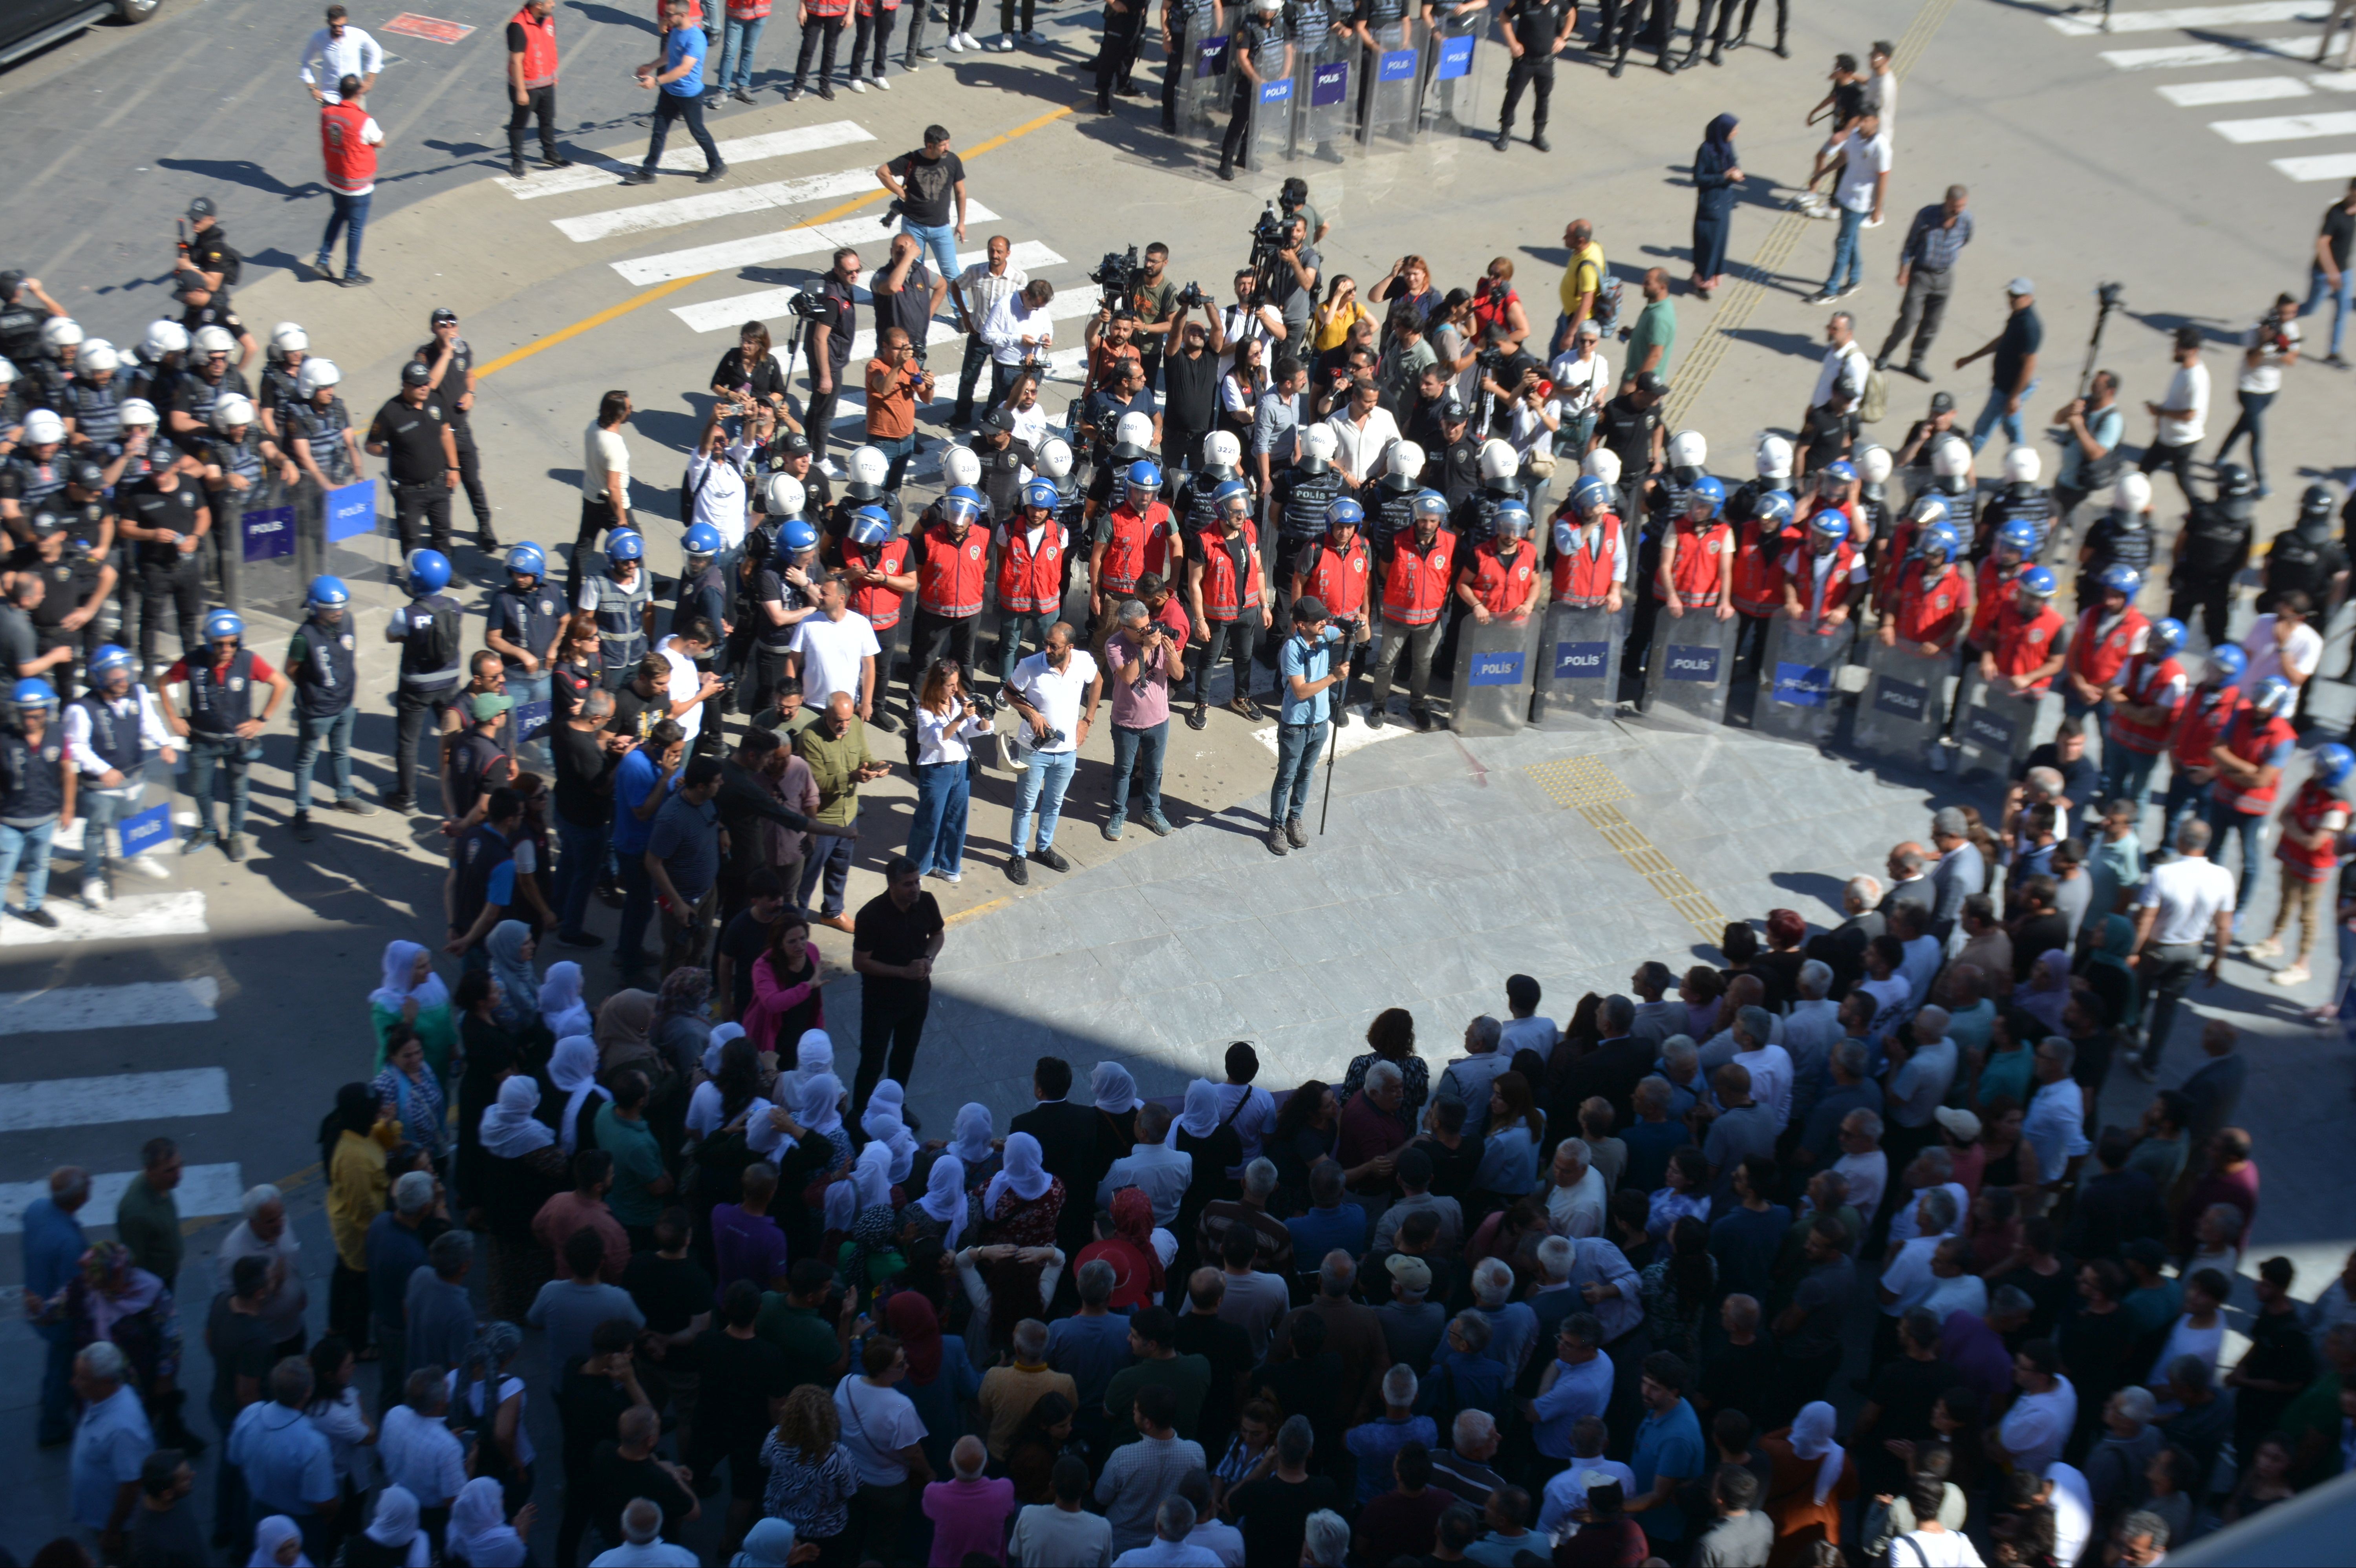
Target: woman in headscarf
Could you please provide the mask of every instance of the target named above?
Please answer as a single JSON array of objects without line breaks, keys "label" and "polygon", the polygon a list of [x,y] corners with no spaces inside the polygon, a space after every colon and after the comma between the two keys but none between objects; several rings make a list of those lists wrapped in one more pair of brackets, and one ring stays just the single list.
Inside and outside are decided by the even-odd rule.
[{"label": "woman in headscarf", "polygon": [[486,1476],[478,1476],[468,1481],[454,1501],[445,1541],[445,1563],[470,1568],[519,1568],[530,1560],[526,1539],[537,1518],[537,1506],[527,1503],[509,1517],[500,1483]]},{"label": "woman in headscarf", "polygon": [[382,1066],[391,1024],[407,1022],[423,1044],[428,1062],[438,1078],[447,1084],[458,1034],[450,992],[432,968],[432,955],[424,946],[413,942],[396,940],[388,944],[382,958],[382,984],[370,993],[371,1020],[378,1045],[377,1066]]},{"label": "woman in headscarf", "polygon": [[988,1107],[978,1103],[968,1103],[958,1108],[948,1149],[961,1163],[967,1188],[976,1190],[995,1175],[999,1166],[999,1154],[993,1139],[993,1117]]},{"label": "woman in headscarf", "polygon": [[396,1020],[388,1034],[383,1068],[370,1085],[383,1116],[398,1121],[402,1138],[421,1147],[438,1168],[445,1157],[447,1141],[446,1107],[440,1082],[427,1065],[423,1046],[411,1026]]},{"label": "woman in headscarf", "polygon": [[[1194,1242],[1199,1218],[1210,1201],[1236,1196],[1238,1186],[1226,1173],[1243,1163],[1243,1145],[1229,1118],[1222,1118],[1219,1087],[1205,1078],[1196,1078],[1189,1083],[1181,1114],[1173,1121],[1164,1144],[1192,1157],[1192,1175],[1176,1213],[1173,1232],[1179,1243],[1174,1276],[1185,1280],[1199,1263],[1215,1264],[1215,1260],[1196,1258]],[[1248,1100],[1238,1100],[1237,1109],[1239,1114]]]},{"label": "woman in headscarf", "polygon": [[651,1093],[645,1112],[660,1147],[670,1151],[680,1147],[685,1136],[684,1117],[694,1075],[709,1045],[712,1021],[708,1014],[712,978],[709,969],[684,965],[669,975],[662,983],[649,1032],[652,1044],[661,1058],[668,1076],[649,1076]]},{"label": "woman in headscarf", "polygon": [[750,965],[754,997],[742,1020],[748,1035],[764,1052],[780,1051],[784,1041],[804,1038],[809,1032],[824,1029],[824,1011],[819,949],[810,942],[808,920],[789,908],[771,928],[769,945]]},{"label": "woman in headscarf", "polygon": [[731,1561],[731,1568],[787,1568],[793,1563],[797,1546],[797,1535],[792,1524],[783,1519],[766,1518],[755,1522],[744,1537],[741,1549]]},{"label": "woman in headscarf", "polygon": [[907,1374],[896,1387],[913,1402],[927,1433],[922,1445],[937,1475],[954,1474],[949,1459],[951,1447],[967,1428],[962,1411],[978,1395],[980,1381],[961,1339],[945,1335],[934,1304],[916,1289],[900,1289],[884,1297],[882,1317],[886,1331],[900,1340],[906,1358]]},{"label": "woman in headscarf", "polygon": [[1110,1210],[1115,1233],[1084,1247],[1074,1263],[1075,1271],[1098,1259],[1107,1262],[1114,1270],[1115,1285],[1108,1304],[1116,1312],[1129,1312],[1157,1301],[1166,1285],[1166,1275],[1154,1241],[1151,1204],[1141,1189],[1127,1186],[1113,1195]]},{"label": "woman in headscarf", "polygon": [[2139,989],[2136,973],[2127,961],[2134,949],[2134,923],[2125,916],[2112,912],[2094,923],[2094,940],[2086,945],[2075,969],[2107,1008],[2106,1022],[2120,1032],[2120,1038],[2132,1039],[2139,1016]]},{"label": "woman in headscarf", "polygon": [[[822,1245],[825,1251],[840,1257],[850,1238],[854,1238],[870,1211],[880,1207],[889,1212],[893,1210],[888,1175],[891,1156],[888,1147],[880,1143],[867,1144],[844,1178],[830,1184],[826,1190],[823,1207],[825,1236]],[[887,1231],[887,1241],[896,1234],[896,1226]]]},{"label": "woman in headscarf", "polygon": [[506,920],[495,924],[486,942],[492,975],[499,980],[503,997],[494,1013],[500,1024],[521,1042],[531,1042],[537,1038],[543,1023],[539,999],[542,983],[532,963],[535,945],[531,928],[520,920]]},{"label": "woman in headscarf", "polygon": [[1746,180],[1732,143],[1739,120],[1731,113],[1720,113],[1709,122],[1692,162],[1697,197],[1692,233],[1693,271],[1692,284],[1697,297],[1707,300],[1722,284],[1737,186]]},{"label": "woman in headscarf", "polygon": [[[812,1028],[801,1032],[795,1046],[793,1065],[791,1072],[781,1072],[776,1095],[778,1103],[790,1108],[797,1104],[802,1083],[814,1076],[835,1073],[835,1053],[831,1037],[823,1029]],[[781,1053],[778,1064],[784,1066]]]},{"label": "woman in headscarf", "polygon": [[374,1360],[368,1342],[371,1313],[368,1289],[365,1236],[369,1223],[385,1210],[389,1182],[385,1154],[399,1138],[395,1127],[380,1117],[378,1100],[367,1083],[353,1082],[338,1090],[335,1108],[320,1128],[323,1164],[327,1171],[327,1210],[337,1255],[330,1284],[329,1328],[342,1336],[362,1360]]},{"label": "woman in headscarf", "polygon": [[1337,1096],[1337,1105],[1346,1105],[1363,1088],[1366,1073],[1377,1060],[1390,1061],[1401,1070],[1404,1090],[1397,1117],[1413,1136],[1419,1129],[1421,1112],[1430,1093],[1429,1065],[1416,1053],[1414,1022],[1407,1009],[1393,1008],[1380,1012],[1368,1027],[1365,1038],[1370,1050],[1353,1058]]},{"label": "woman in headscarf", "polygon": [[[1057,1223],[1067,1197],[1062,1179],[1044,1170],[1041,1147],[1033,1134],[1019,1132],[1008,1136],[1002,1153],[1002,1167],[984,1189],[980,1204],[980,1224],[975,1244],[1007,1244],[1022,1249],[1046,1249],[1055,1246]],[[1010,1259],[989,1266],[986,1275],[991,1297],[1011,1303],[1026,1303],[1038,1298],[1042,1263]],[[1030,1312],[1015,1311],[993,1315],[991,1338],[1001,1347],[1010,1344],[1014,1323]]]},{"label": "woman in headscarf", "polygon": [[657,997],[643,989],[626,988],[610,995],[598,1009],[593,1035],[599,1048],[599,1078],[607,1079],[625,1067],[636,1067],[651,1074],[660,1067],[659,1056],[649,1037],[656,1018]]},{"label": "woman in headscarf", "polygon": [[182,1332],[174,1296],[158,1275],[133,1264],[129,1249],[118,1242],[100,1242],[84,1251],[78,1274],[69,1282],[67,1310],[76,1351],[98,1341],[110,1342],[123,1354],[130,1370],[130,1379],[160,1442],[182,1444],[188,1436],[179,1416],[185,1398],[177,1382],[182,1354]]},{"label": "woman in headscarf", "polygon": [[398,1484],[386,1486],[380,1493],[368,1528],[345,1544],[344,1568],[428,1568],[431,1559],[430,1540],[420,1525],[420,1508],[415,1495]]},{"label": "woman in headscarf", "polygon": [[531,1234],[532,1221],[547,1200],[570,1188],[569,1163],[553,1130],[535,1115],[541,1095],[536,1080],[519,1072],[505,1078],[480,1123],[477,1175],[468,1198],[487,1233],[487,1292],[493,1317],[519,1322],[527,1315],[541,1285],[553,1275],[553,1257]]},{"label": "woman in headscarf", "polygon": [[302,1531],[294,1520],[285,1515],[273,1514],[261,1519],[254,1527],[255,1543],[252,1553],[247,1560],[248,1568],[313,1568],[311,1559],[302,1552]]},{"label": "woman in headscarf", "polygon": [[560,1040],[574,1035],[589,1036],[594,1027],[594,1017],[584,999],[583,971],[578,963],[566,960],[550,965],[537,997],[541,1021],[554,1039]]},{"label": "woman in headscarf", "polygon": [[484,1327],[467,1349],[459,1367],[449,1372],[448,1424],[476,1438],[473,1474],[497,1481],[501,1489],[503,1506],[519,1509],[531,1497],[534,1454],[526,1419],[526,1384],[511,1370],[523,1340],[516,1322],[497,1317]]},{"label": "woman in headscarf", "polygon": [[1771,1568],[1796,1568],[1817,1562],[1817,1541],[1840,1546],[1842,1506],[1858,1493],[1856,1465],[1845,1448],[1835,1441],[1836,1417],[1832,1405],[1818,1400],[1802,1408],[1792,1425],[1762,1439],[1762,1447],[1770,1461],[1771,1472],[1762,1507],[1773,1523],[1776,1540],[1769,1559]]},{"label": "woman in headscarf", "polygon": [[1097,1161],[1099,1170],[1129,1154],[1136,1143],[1136,1113],[1142,1105],[1131,1073],[1118,1061],[1106,1061],[1097,1063],[1091,1074],[1092,1097],[1098,1115]]},{"label": "woman in headscarf", "polygon": [[2037,1019],[2046,1034],[2061,1033],[2061,1015],[2068,1000],[2071,968],[2069,954],[2058,947],[2042,952],[2034,963],[2025,987],[2015,994],[2015,1004]]},{"label": "woman in headscarf", "polygon": [[871,1141],[883,1143],[892,1151],[888,1179],[896,1187],[909,1181],[917,1146],[915,1136],[905,1125],[903,1091],[896,1082],[886,1079],[878,1083],[862,1120],[862,1130]]},{"label": "woman in headscarf", "polygon": [[906,1211],[912,1228],[919,1236],[937,1236],[943,1247],[954,1253],[969,1221],[974,1200],[967,1186],[962,1162],[952,1153],[944,1151],[931,1160],[924,1192]]},{"label": "woman in headscarf", "polygon": [[483,1175],[479,1126],[498,1093],[499,1084],[509,1072],[522,1070],[520,1049],[514,1036],[497,1021],[496,1012],[499,1000],[499,982],[487,971],[471,971],[461,976],[453,997],[460,1016],[460,1036],[465,1054],[458,1089],[458,1142],[455,1168],[460,1199],[469,1209],[481,1202],[479,1189]]},{"label": "woman in headscarf", "polygon": [[598,1102],[612,1099],[609,1092],[596,1083],[597,1046],[587,1033],[575,1033],[557,1040],[548,1068],[552,1086],[562,1099],[556,1121],[561,1147],[568,1158],[583,1148],[595,1147],[594,1126]]}]

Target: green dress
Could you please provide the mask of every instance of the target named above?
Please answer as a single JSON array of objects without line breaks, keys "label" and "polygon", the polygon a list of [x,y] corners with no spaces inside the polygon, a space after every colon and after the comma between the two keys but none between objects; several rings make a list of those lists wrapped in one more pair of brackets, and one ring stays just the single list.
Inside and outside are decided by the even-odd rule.
[{"label": "green dress", "polygon": [[[450,1083],[450,1065],[457,1042],[456,1022],[451,1007],[447,1003],[431,1009],[420,1008],[412,1026],[423,1050],[426,1061],[446,1093]],[[380,1072],[385,1065],[387,1042],[391,1026],[401,1021],[401,1011],[371,1002],[371,1019],[377,1043],[373,1072]]]}]

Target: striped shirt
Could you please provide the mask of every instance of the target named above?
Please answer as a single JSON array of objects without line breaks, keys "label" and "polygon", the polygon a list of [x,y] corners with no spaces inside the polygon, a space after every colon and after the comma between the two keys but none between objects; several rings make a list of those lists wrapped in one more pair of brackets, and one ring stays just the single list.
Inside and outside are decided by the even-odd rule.
[{"label": "striped shirt", "polygon": [[1944,272],[1952,267],[1960,251],[1972,240],[1975,228],[1972,214],[1967,210],[1957,215],[1952,228],[1947,226],[1944,202],[1924,207],[1916,212],[1901,257],[1927,271]]}]

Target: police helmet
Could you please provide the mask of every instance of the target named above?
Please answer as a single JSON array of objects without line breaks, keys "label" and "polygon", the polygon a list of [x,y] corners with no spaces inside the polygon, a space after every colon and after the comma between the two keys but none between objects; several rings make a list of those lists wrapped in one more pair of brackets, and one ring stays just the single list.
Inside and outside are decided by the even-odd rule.
[{"label": "police helmet", "polygon": [[306,357],[297,372],[297,393],[305,398],[315,396],[318,390],[336,387],[342,379],[340,371],[331,359],[316,356]]},{"label": "police helmet", "polygon": [[2302,520],[2327,517],[2335,506],[2337,499],[2330,486],[2322,483],[2314,483],[2306,487],[2301,496],[2299,512]]},{"label": "police helmet", "polygon": [[2034,566],[2021,572],[2016,580],[2016,585],[2023,592],[2033,597],[2048,600],[2053,597],[2059,587],[2054,574],[2045,567]]},{"label": "police helmet", "polygon": [[1722,510],[1725,500],[1725,488],[1721,482],[1713,477],[1705,475],[1688,487],[1685,498],[1687,515],[1691,516],[1696,503],[1702,503],[1706,508],[1701,515],[1715,519]]},{"label": "police helmet", "polygon": [[1960,539],[1955,528],[1942,520],[1923,525],[1917,532],[1914,547],[1914,554],[1927,558],[1936,551],[1941,564],[1950,563],[1956,560],[1961,550]]},{"label": "police helmet", "polygon": [[2097,575],[2096,581],[2103,591],[2123,593],[2130,603],[2140,590],[2143,581],[2142,575],[2136,568],[2123,563],[2114,563],[2103,569]]},{"label": "police helmet", "polygon": [[2220,463],[2215,467],[2216,492],[2220,498],[2239,498],[2254,494],[2255,485],[2249,469],[2237,463]]},{"label": "police helmet", "polygon": [[1141,459],[1129,465],[1123,475],[1124,483],[1131,493],[1144,492],[1149,495],[1159,491],[1162,483],[1162,475],[1159,466],[1151,461]]},{"label": "police helmet", "polygon": [[2021,444],[2008,451],[2004,460],[2005,483],[2034,485],[2041,476],[2041,456],[2036,449]]},{"label": "police helmet", "polygon": [[1855,454],[1855,462],[1865,483],[1869,485],[1884,485],[1890,476],[1893,466],[1892,457],[1888,449],[1878,444],[1867,444],[1859,447]]},{"label": "police helmet", "polygon": [[2208,660],[2208,674],[2224,684],[2236,684],[2246,675],[2247,656],[2240,646],[2229,643],[2211,649]]},{"label": "police helmet", "polygon": [[2252,707],[2262,715],[2276,718],[2290,709],[2297,689],[2281,675],[2268,675],[2257,682],[2250,699]]},{"label": "police helmet", "polygon": [[1237,467],[1240,461],[1241,450],[1239,440],[1231,431],[1215,431],[1205,436],[1201,453],[1205,464],[1212,468],[1231,469]]},{"label": "police helmet", "polygon": [[1780,531],[1793,521],[1795,509],[1794,499],[1787,492],[1778,490],[1764,493],[1753,502],[1754,519],[1769,532]]},{"label": "police helmet", "polygon": [[1533,530],[1533,519],[1526,504],[1515,500],[1502,503],[1495,508],[1494,526],[1497,537],[1519,540],[1529,539]]},{"label": "police helmet", "polygon": [[[437,592],[449,582],[452,573],[450,562],[442,553],[429,549],[420,549],[411,552],[407,561],[407,588],[413,598]],[[618,549],[625,538],[636,543],[636,536],[623,532],[615,535],[608,549]]]},{"label": "police helmet", "polygon": [[146,399],[133,398],[124,400],[117,411],[120,422],[126,426],[156,427],[159,422],[159,416],[154,404]]},{"label": "police helmet", "polygon": [[157,319],[150,324],[143,337],[141,346],[143,356],[151,362],[159,361],[167,355],[186,352],[189,346],[189,335],[179,323],[167,319]]},{"label": "police helmet", "polygon": [[2149,510],[2152,503],[2152,487],[2149,478],[2138,471],[2131,470],[2120,475],[2115,485],[2113,499],[2115,509],[2132,517]]},{"label": "police helmet", "polygon": [[212,610],[204,616],[201,626],[203,637],[208,641],[241,638],[245,628],[241,617],[234,611],[224,607]]},{"label": "police helmet", "polygon": [[1035,479],[1023,487],[1022,505],[1026,507],[1034,507],[1053,512],[1061,503],[1060,492],[1053,482],[1044,479]]},{"label": "police helmet", "polygon": [[[779,528],[778,539],[787,556],[798,556],[817,549],[820,540],[818,528],[805,518],[797,517],[786,519]],[[630,536],[633,547],[639,547],[636,535]]]},{"label": "police helmet", "polygon": [[851,453],[848,464],[849,486],[853,492],[880,490],[889,472],[891,460],[876,446],[862,444]]},{"label": "police helmet", "polygon": [[1419,485],[1421,474],[1428,459],[1423,448],[1416,443],[1402,440],[1394,444],[1386,461],[1382,483],[1386,488],[1396,491],[1414,489]]},{"label": "police helmet", "polygon": [[1618,455],[1607,447],[1598,447],[1588,454],[1581,466],[1586,475],[1601,479],[1608,485],[1617,485],[1622,476],[1622,466]]},{"label": "police helmet", "polygon": [[1755,470],[1760,478],[1788,479],[1792,472],[1794,454],[1792,442],[1782,436],[1770,433],[1760,436],[1755,453]]},{"label": "police helmet", "polygon": [[1344,497],[1333,501],[1326,509],[1325,520],[1328,530],[1360,528],[1364,521],[1364,510],[1359,502]]},{"label": "police helmet", "polygon": [[1445,521],[1450,509],[1444,495],[1435,490],[1426,489],[1419,492],[1410,504],[1410,516],[1419,521],[1428,517],[1435,517]]},{"label": "police helmet", "polygon": [[1482,443],[1478,456],[1478,467],[1481,478],[1485,482],[1495,483],[1512,480],[1519,471],[1519,456],[1509,443],[1493,437]]},{"label": "police helmet", "polygon": [[863,549],[873,549],[887,543],[894,536],[894,525],[889,513],[882,507],[871,505],[862,507],[852,513],[845,534],[851,542]]},{"label": "police helmet", "polygon": [[293,352],[305,352],[308,348],[307,334],[300,325],[290,321],[278,323],[273,329],[269,346],[282,355]]},{"label": "police helmet", "polygon": [[1666,455],[1670,466],[1698,468],[1706,464],[1708,456],[1708,440],[1697,431],[1689,429],[1676,432],[1667,443]]},{"label": "police helmet", "polygon": [[505,569],[512,574],[544,577],[546,569],[545,553],[540,546],[530,541],[523,541],[510,548],[505,558]]},{"label": "police helmet", "polygon": [[135,667],[135,657],[130,650],[119,645],[110,643],[102,645],[91,654],[87,667],[93,682],[116,670],[130,671]]},{"label": "police helmet", "polygon": [[29,411],[25,416],[21,429],[23,442],[29,445],[46,445],[63,442],[67,433],[63,421],[52,411],[45,408]]},{"label": "police helmet", "polygon": [[950,486],[972,486],[980,484],[982,472],[980,457],[968,447],[952,445],[943,456],[941,464],[943,476]]},{"label": "police helmet", "polygon": [[1850,531],[1849,520],[1845,514],[1836,509],[1826,509],[1816,513],[1810,517],[1809,528],[1812,534],[1836,545],[1847,539]]},{"label": "police helmet", "polygon": [[121,358],[120,353],[112,344],[103,339],[87,339],[83,345],[77,360],[77,372],[93,375],[113,371],[119,368]]},{"label": "police helmet", "polygon": [[2344,744],[2334,742],[2319,747],[2315,756],[2313,776],[2328,788],[2337,788],[2347,781],[2351,773],[2356,773],[2356,753]]},{"label": "police helmet", "polygon": [[216,400],[212,413],[212,422],[217,430],[225,432],[252,424],[255,416],[254,407],[250,399],[237,393],[224,393]]},{"label": "police helmet", "polygon": [[[339,608],[348,603],[351,596],[347,584],[337,576],[323,574],[313,579],[306,589],[306,603],[317,608]],[[518,551],[510,553],[510,570],[515,554],[524,549],[537,550],[537,546],[518,546]]]},{"label": "police helmet", "polygon": [[1050,436],[1042,441],[1037,450],[1038,471],[1054,480],[1062,480],[1072,473],[1074,458],[1070,447],[1061,437]]},{"label": "police helmet", "polygon": [[1220,483],[1213,493],[1214,506],[1220,512],[1225,513],[1233,503],[1239,500],[1248,504],[1251,493],[1249,486],[1240,480],[1231,479]]},{"label": "police helmet", "polygon": [[1948,501],[1944,496],[1933,491],[1926,491],[1913,497],[1909,508],[1909,517],[1922,527],[1948,522],[1951,517],[1951,509]]},{"label": "police helmet", "polygon": [[691,558],[707,558],[717,555],[725,544],[719,530],[710,524],[698,522],[685,531],[682,542],[685,554]]},{"label": "police helmet", "polygon": [[2164,658],[2180,650],[2188,638],[2188,629],[2181,621],[2172,617],[2163,617],[2151,623],[2147,649],[2155,658]]},{"label": "police helmet", "polygon": [[1613,486],[1599,477],[1589,475],[1579,479],[1571,489],[1569,500],[1583,519],[1592,517],[1598,511],[1610,509],[1616,502],[1616,493]]},{"label": "police helmet", "polygon": [[618,529],[611,533],[607,540],[606,554],[610,561],[638,561],[644,557],[644,539],[633,529]]},{"label": "police helmet", "polygon": [[15,682],[12,690],[12,703],[16,709],[43,708],[56,708],[59,701],[57,694],[48,682],[37,677],[23,677]]},{"label": "police helmet", "polygon": [[1997,531],[1995,541],[1997,548],[2010,548],[2025,559],[2034,555],[2041,537],[2036,525],[2023,518],[2014,518],[2004,524]]},{"label": "police helmet", "polygon": [[986,507],[981,496],[970,486],[958,485],[946,492],[937,504],[943,520],[952,527],[975,522],[985,513]]},{"label": "police helmet", "polygon": [[777,517],[792,517],[801,512],[807,501],[806,490],[802,481],[794,475],[781,473],[771,475],[766,482],[763,491],[763,506],[766,515]]},{"label": "police helmet", "polygon": [[230,355],[238,347],[235,337],[225,329],[217,325],[209,325],[198,329],[193,336],[193,344],[196,350],[206,355]]},{"label": "police helmet", "polygon": [[83,343],[85,335],[80,325],[70,317],[51,316],[42,324],[39,335],[44,347],[53,350],[78,347]]}]

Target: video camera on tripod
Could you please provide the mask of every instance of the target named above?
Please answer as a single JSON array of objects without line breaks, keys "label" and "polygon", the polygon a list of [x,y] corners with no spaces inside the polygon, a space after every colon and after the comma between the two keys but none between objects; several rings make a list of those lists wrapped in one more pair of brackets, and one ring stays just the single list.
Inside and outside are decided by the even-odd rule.
[{"label": "video camera on tripod", "polygon": [[1106,252],[1098,267],[1087,274],[1090,281],[1098,284],[1103,292],[1102,306],[1109,311],[1132,310],[1143,272],[1137,246],[1130,245],[1124,253]]},{"label": "video camera on tripod", "polygon": [[1293,215],[1279,212],[1274,202],[1266,203],[1251,231],[1252,247],[1249,266],[1255,277],[1257,298],[1265,304],[1274,290],[1280,254],[1290,247]]}]

